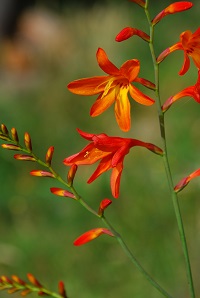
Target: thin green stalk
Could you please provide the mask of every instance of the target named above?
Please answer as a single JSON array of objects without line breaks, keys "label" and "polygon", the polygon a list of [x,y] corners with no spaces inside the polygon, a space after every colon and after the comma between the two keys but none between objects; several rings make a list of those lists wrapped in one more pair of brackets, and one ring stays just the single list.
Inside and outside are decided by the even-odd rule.
[{"label": "thin green stalk", "polygon": [[145,12],[150,28],[150,40],[149,45],[152,58],[154,67],[155,82],[156,88],[155,92],[157,100],[156,99],[160,130],[161,138],[163,143],[163,147],[164,151],[163,158],[165,170],[167,176],[169,188],[170,190],[173,204],[176,218],[180,237],[184,256],[188,282],[190,293],[191,298],[195,298],[195,294],[193,281],[191,268],[188,250],[187,245],[186,237],[183,224],[177,193],[174,190],[173,182],[170,167],[167,151],[167,146],[165,132],[164,113],[162,112],[160,96],[159,85],[159,66],[157,62],[153,44],[154,36],[154,27],[151,22],[150,15],[148,9],[148,0],[146,2]]},{"label": "thin green stalk", "polygon": [[173,298],[170,294],[165,291],[146,271],[141,265],[132,253],[124,241],[119,233],[115,231],[115,230],[105,217],[106,216],[102,216],[102,221],[104,222],[114,235],[125,253],[136,267],[150,283],[153,286],[162,294],[163,294],[164,297]]}]

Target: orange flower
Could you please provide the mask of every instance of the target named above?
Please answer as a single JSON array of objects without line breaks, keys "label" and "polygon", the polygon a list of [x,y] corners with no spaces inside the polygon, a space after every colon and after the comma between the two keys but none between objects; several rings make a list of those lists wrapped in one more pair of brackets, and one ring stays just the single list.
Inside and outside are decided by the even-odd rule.
[{"label": "orange flower", "polygon": [[179,75],[184,75],[188,70],[190,66],[190,61],[189,56],[191,56],[194,62],[194,63],[199,70],[200,67],[200,27],[193,33],[189,30],[186,31],[180,34],[180,42],[178,42],[172,46],[168,48],[161,53],[157,59],[158,64],[159,63],[165,59],[169,54],[177,50],[183,50],[184,52],[184,62],[182,67],[179,73]]},{"label": "orange flower", "polygon": [[78,153],[64,159],[64,165],[70,166],[74,164],[79,165],[89,165],[93,164],[98,161],[101,160],[97,168],[90,178],[89,177],[88,183],[91,183],[103,173],[111,169],[112,169],[111,179],[110,183],[113,197],[118,198],[119,194],[120,181],[123,168],[123,162],[125,155],[129,153],[130,148],[136,146],[140,146],[145,147],[150,150],[157,154],[162,154],[162,150],[158,147],[152,144],[143,142],[139,140],[128,138],[114,137],[110,137],[105,134],[90,134],[82,131],[78,129],[79,134],[84,138],[91,142]]},{"label": "orange flower", "polygon": [[79,237],[74,241],[74,245],[77,246],[82,245],[95,239],[101,235],[104,234],[106,234],[110,236],[114,236],[112,232],[109,230],[105,228],[96,228],[91,230],[90,230],[86,232]]},{"label": "orange flower", "polygon": [[178,100],[183,97],[190,96],[188,97],[193,97],[196,102],[200,103],[200,69],[198,72],[198,76],[197,83],[193,86],[188,87],[184,89],[175,95],[168,98],[166,102],[163,104],[162,108],[163,112],[167,111],[172,104]]},{"label": "orange flower", "polygon": [[73,93],[86,96],[99,94],[98,98],[93,105],[90,111],[90,115],[93,117],[98,116],[106,110],[115,102],[115,116],[118,124],[120,128],[124,131],[128,131],[130,128],[130,103],[128,97],[128,91],[132,98],[137,102],[144,105],[152,105],[154,102],[154,100],[144,94],[134,86],[130,83],[134,82],[138,82],[151,89],[155,89],[155,85],[147,80],[137,77],[140,69],[140,62],[135,59],[126,61],[119,69],[109,60],[104,50],[99,48],[96,55],[98,63],[101,69],[109,75],[103,76],[98,76],[89,78],[85,78],[74,81],[68,84],[68,89]]}]

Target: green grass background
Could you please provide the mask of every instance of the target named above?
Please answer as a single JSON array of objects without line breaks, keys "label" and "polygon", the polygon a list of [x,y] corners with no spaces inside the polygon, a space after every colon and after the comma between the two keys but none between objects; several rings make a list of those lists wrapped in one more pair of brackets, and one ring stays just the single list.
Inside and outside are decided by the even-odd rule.
[{"label": "green grass background", "polygon": [[[60,17],[63,31],[67,33],[63,41],[63,47],[57,52],[40,53],[36,61],[37,65],[32,75],[20,76],[2,72],[0,86],[0,121],[10,129],[15,126],[23,143],[23,132],[28,131],[32,137],[34,152],[43,158],[49,146],[55,145],[53,166],[65,179],[68,169],[62,163],[64,158],[79,151],[87,142],[79,137],[76,128],[93,133],[105,132],[110,135],[138,138],[161,146],[156,106],[146,107],[139,105],[131,100],[132,112],[132,130],[126,134],[119,130],[114,118],[113,107],[98,117],[91,119],[88,112],[96,97],[82,97],[71,94],[64,86],[71,81],[79,78],[103,74],[97,65],[95,54],[98,47],[102,47],[107,53],[111,61],[119,67],[126,60],[136,58],[141,60],[141,76],[153,81],[154,79],[148,44],[136,37],[118,44],[114,40],[117,33],[126,26],[136,27],[148,32],[148,27],[142,9],[132,3],[124,1],[114,1],[101,6],[97,5],[87,10],[79,10],[75,8],[67,8]],[[81,247],[73,247],[73,240],[87,230],[102,226],[101,222],[72,200],[54,196],[49,191],[49,187],[63,187],[59,183],[51,179],[31,177],[29,171],[41,168],[34,163],[17,161],[12,158],[13,152],[1,149],[0,154],[0,275],[12,276],[13,273],[26,280],[26,273],[30,272],[49,288],[56,291],[58,280],[64,280],[70,298],[110,298],[117,297],[157,298],[162,297],[143,277],[132,264],[114,239],[104,236]],[[125,160],[124,169],[121,181],[121,193],[118,200],[113,199],[113,203],[105,213],[122,236],[139,261],[154,278],[175,297],[188,297],[188,292],[183,257],[172,204],[161,158],[144,149],[133,148]],[[185,98],[173,105],[166,115],[166,130],[169,156],[174,183],[200,167],[199,149],[200,145],[200,120],[199,116],[200,106],[192,99]],[[196,291],[200,296],[199,275],[200,260],[199,256],[200,238],[199,232],[200,220],[199,198],[200,186],[199,179],[195,179],[181,192],[179,197],[187,238]],[[196,8],[181,14],[169,16],[156,26],[155,35],[157,55],[167,47],[178,41],[180,33],[188,29],[195,31],[199,24],[199,6],[196,2]],[[178,76],[183,60],[183,53],[177,51],[167,58],[160,66],[161,83],[161,97],[163,102],[171,95],[196,82],[197,72],[192,61],[190,71],[183,77]],[[96,165],[88,167],[81,167],[78,171],[75,183],[77,190],[91,206],[97,210],[101,200],[107,197],[112,199],[110,191],[110,172],[104,174],[89,186],[86,182]],[[172,2],[166,1],[157,2],[151,9],[152,17]],[[146,94],[153,97],[153,92],[145,89]],[[5,298],[9,296],[3,291],[0,297]],[[12,297],[20,297],[19,292]]]}]

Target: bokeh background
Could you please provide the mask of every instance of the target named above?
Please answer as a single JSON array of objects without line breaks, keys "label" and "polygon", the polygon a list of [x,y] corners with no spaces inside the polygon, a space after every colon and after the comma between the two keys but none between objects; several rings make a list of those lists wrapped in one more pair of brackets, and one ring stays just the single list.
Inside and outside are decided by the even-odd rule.
[{"label": "bokeh background", "polygon": [[[107,53],[111,61],[119,67],[126,60],[136,58],[141,60],[141,69],[140,76],[153,81],[153,70],[148,45],[137,37],[128,40],[122,43],[116,43],[114,39],[121,29],[127,26],[136,27],[148,32],[147,22],[141,8],[127,1],[75,1],[69,2],[64,0],[38,1],[0,1],[0,36],[1,40],[0,53],[0,121],[10,129],[15,126],[23,143],[23,132],[28,131],[32,137],[34,152],[43,158],[49,146],[55,145],[53,166],[65,178],[68,170],[62,163],[64,158],[79,151],[87,143],[76,133],[76,128],[93,133],[105,132],[110,135],[138,138],[161,146],[156,106],[146,107],[139,105],[131,100],[132,110],[132,130],[125,134],[120,132],[114,118],[113,107],[98,117],[91,119],[88,112],[96,97],[82,97],[71,94],[66,88],[67,83],[78,78],[103,74],[97,64],[95,54],[98,47],[102,47]],[[9,276],[16,274],[26,280],[26,273],[30,272],[49,288],[56,291],[58,280],[64,280],[69,297],[89,298],[116,297],[158,298],[162,296],[150,285],[130,262],[117,243],[112,238],[104,236],[82,247],[73,247],[73,240],[87,230],[103,225],[99,221],[74,201],[52,195],[48,189],[53,186],[62,187],[59,183],[51,179],[31,177],[29,171],[41,168],[34,163],[15,161],[11,151],[1,149],[0,154],[0,274]],[[188,292],[183,257],[172,204],[161,158],[144,149],[134,148],[126,158],[121,183],[121,195],[106,211],[107,216],[122,236],[146,270],[165,288],[176,297],[188,297]],[[176,183],[183,177],[200,167],[200,120],[199,116],[200,106],[192,99],[185,98],[176,103],[166,114],[166,128],[172,174]],[[189,184],[179,197],[190,253],[196,291],[200,295],[199,273],[200,221],[199,200],[200,184],[197,178]],[[194,32],[199,25],[200,2],[196,1],[192,10],[167,17],[155,27],[156,54],[178,41],[180,33],[188,29]],[[163,102],[171,95],[196,82],[197,71],[193,64],[185,77],[179,77],[178,73],[183,63],[183,53],[177,51],[167,58],[160,66],[161,82],[161,96]],[[111,198],[109,177],[110,172],[104,174],[89,186],[86,182],[96,165],[88,167],[83,167],[78,170],[75,185],[78,191],[93,208],[98,209],[99,202],[104,198]],[[151,1],[151,13],[152,17],[173,1]],[[153,96],[153,92],[145,89],[146,94]],[[4,292],[0,296],[5,298],[9,296]],[[20,297],[19,292],[12,297]]]}]

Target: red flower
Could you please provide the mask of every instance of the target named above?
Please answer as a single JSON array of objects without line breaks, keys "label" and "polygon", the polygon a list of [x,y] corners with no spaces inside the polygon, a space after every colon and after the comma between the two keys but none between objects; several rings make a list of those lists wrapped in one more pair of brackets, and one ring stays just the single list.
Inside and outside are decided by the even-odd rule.
[{"label": "red flower", "polygon": [[104,234],[106,234],[110,236],[114,236],[112,232],[109,230],[105,228],[96,228],[91,230],[90,230],[86,232],[79,237],[74,241],[74,245],[78,246],[81,245],[82,245],[90,241],[95,239],[101,235]]},{"label": "red flower", "polygon": [[163,18],[167,15],[176,13],[184,11],[189,9],[194,5],[190,2],[186,1],[178,1],[180,2],[175,2],[170,5],[163,10],[152,20],[152,24],[154,25],[156,24]]},{"label": "red flower", "polygon": [[130,83],[134,82],[138,82],[151,89],[155,89],[155,85],[147,80],[137,77],[140,69],[140,62],[135,59],[126,61],[119,69],[109,60],[104,50],[99,48],[96,55],[98,63],[101,69],[109,75],[103,76],[98,76],[89,78],[85,78],[74,81],[68,84],[68,89],[73,93],[86,96],[99,94],[98,98],[93,105],[90,111],[90,115],[93,117],[98,116],[106,110],[115,102],[115,116],[118,124],[120,128],[124,131],[128,131],[130,128],[130,103],[127,95],[129,91],[132,98],[139,103],[145,105],[152,105],[154,102],[154,100],[145,95],[139,90]]},{"label": "red flower", "polygon": [[196,102],[200,103],[200,69],[198,72],[198,76],[197,83],[193,86],[188,87],[184,89],[175,95],[167,99],[167,100],[162,107],[163,112],[167,111],[172,104],[178,100],[183,97],[190,96],[188,97],[193,97]]},{"label": "red flower", "polygon": [[88,183],[92,182],[104,172],[112,169],[111,180],[111,189],[113,197],[118,198],[119,194],[120,181],[123,168],[123,162],[125,155],[129,153],[130,148],[136,146],[140,146],[145,147],[153,152],[158,154],[162,154],[162,150],[156,146],[152,144],[143,142],[139,140],[128,138],[114,137],[110,137],[105,134],[90,134],[82,131],[78,129],[79,134],[84,138],[91,142],[78,153],[64,159],[64,165],[70,166],[74,164],[79,165],[89,165],[101,160],[97,168],[90,178],[89,177]]},{"label": "red flower", "polygon": [[157,59],[158,64],[159,63],[163,60],[171,53],[177,50],[183,50],[184,52],[184,62],[182,67],[179,73],[180,75],[184,75],[188,70],[190,66],[190,61],[189,56],[191,56],[194,62],[194,63],[199,70],[200,67],[200,27],[193,33],[189,30],[186,31],[180,34],[180,42],[178,42],[172,46],[168,48],[161,53]]}]

